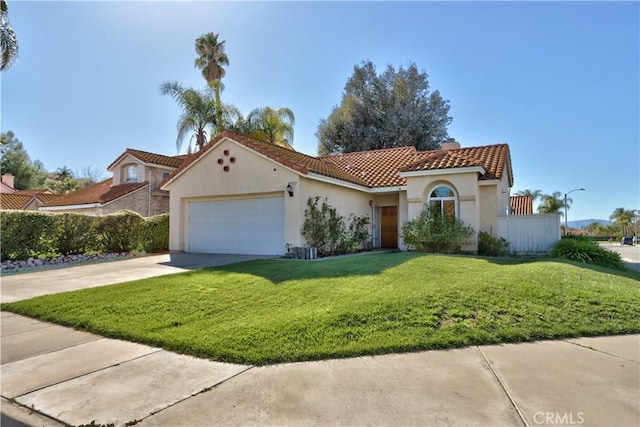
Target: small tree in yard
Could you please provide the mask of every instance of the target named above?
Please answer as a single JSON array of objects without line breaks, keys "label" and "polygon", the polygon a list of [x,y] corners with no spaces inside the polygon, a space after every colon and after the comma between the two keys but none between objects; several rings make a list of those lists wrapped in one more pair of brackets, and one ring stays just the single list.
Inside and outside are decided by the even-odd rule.
[{"label": "small tree in yard", "polygon": [[309,246],[316,247],[321,255],[351,252],[355,251],[362,247],[366,247],[370,237],[368,232],[369,218],[365,216],[359,217],[352,214],[349,218],[349,224],[347,225],[343,216],[338,213],[335,207],[329,205],[326,198],[320,203],[320,197],[307,199],[307,208],[305,212],[305,219],[302,229],[302,235]]},{"label": "small tree in yard", "polygon": [[461,245],[473,235],[473,229],[460,220],[452,216],[443,214],[438,210],[432,210],[426,205],[422,212],[412,220],[403,224],[402,229],[402,238],[405,243],[420,252],[433,252],[446,253],[459,252]]}]

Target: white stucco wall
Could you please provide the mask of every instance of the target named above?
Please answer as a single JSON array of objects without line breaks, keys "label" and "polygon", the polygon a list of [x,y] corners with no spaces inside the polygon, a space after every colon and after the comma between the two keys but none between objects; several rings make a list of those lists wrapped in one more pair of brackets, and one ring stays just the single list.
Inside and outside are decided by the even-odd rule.
[{"label": "white stucco wall", "polygon": [[300,233],[303,224],[305,219],[304,213],[307,207],[307,200],[318,196],[322,199],[318,202],[321,204],[323,199],[327,197],[327,203],[335,208],[340,215],[344,216],[348,225],[350,215],[361,216],[368,216],[370,221],[372,220],[371,214],[372,210],[369,201],[373,199],[371,195],[365,192],[319,181],[302,176],[301,175],[299,183],[299,206],[297,232],[296,234],[292,229],[290,237],[292,242],[286,241],[297,246],[306,244]]},{"label": "white stucco wall", "polygon": [[463,248],[463,250],[473,251],[477,250],[477,234],[480,223],[480,218],[479,201],[480,195],[477,177],[477,172],[469,172],[467,173],[445,173],[437,175],[417,176],[407,177],[407,219],[410,220],[417,216],[423,209],[431,191],[439,185],[447,185],[453,188],[458,199],[458,211],[459,219],[466,224],[471,226],[475,232],[471,239],[472,243],[468,246]]},{"label": "white stucco wall", "polygon": [[[170,250],[181,251],[187,247],[186,237],[188,232],[187,202],[195,200],[203,201],[239,198],[284,196],[285,210],[285,243],[299,243],[297,224],[299,220],[299,175],[278,163],[256,153],[230,140],[224,140],[219,144],[207,152],[184,173],[167,185],[170,195]],[[285,190],[289,182],[294,183],[294,197],[289,197]],[[226,165],[230,170],[223,170]],[[222,158],[222,164],[217,163]]]}]

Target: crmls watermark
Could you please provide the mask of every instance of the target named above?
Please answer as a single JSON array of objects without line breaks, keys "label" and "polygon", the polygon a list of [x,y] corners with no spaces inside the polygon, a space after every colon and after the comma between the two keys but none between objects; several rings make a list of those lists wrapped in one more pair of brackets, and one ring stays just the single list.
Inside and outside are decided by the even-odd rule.
[{"label": "crmls watermark", "polygon": [[566,412],[562,413],[558,412],[536,412],[533,417],[535,424],[558,425],[579,425],[584,423],[584,412],[579,412],[575,413],[573,412]]}]

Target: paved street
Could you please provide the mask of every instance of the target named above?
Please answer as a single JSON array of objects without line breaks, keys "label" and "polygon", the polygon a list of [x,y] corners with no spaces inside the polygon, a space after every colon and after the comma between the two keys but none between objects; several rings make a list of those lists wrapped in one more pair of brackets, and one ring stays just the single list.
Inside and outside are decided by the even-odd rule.
[{"label": "paved street", "polygon": [[622,246],[619,242],[615,243],[602,242],[601,245],[606,248],[610,250],[614,251],[620,254],[623,260],[628,267],[638,271],[640,271],[640,245],[629,246],[629,245]]}]

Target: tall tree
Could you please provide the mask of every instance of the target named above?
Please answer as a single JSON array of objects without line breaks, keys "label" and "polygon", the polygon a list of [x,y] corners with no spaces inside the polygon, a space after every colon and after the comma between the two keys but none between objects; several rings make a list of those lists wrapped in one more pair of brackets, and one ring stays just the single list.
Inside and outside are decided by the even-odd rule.
[{"label": "tall tree", "polygon": [[8,20],[8,7],[5,0],[0,0],[0,71],[3,71],[9,68],[18,56],[18,43],[16,35]]},{"label": "tall tree", "polygon": [[[538,208],[538,212],[543,214],[559,213],[561,216],[565,216],[563,210],[565,206],[565,202],[562,193],[558,191],[556,191],[551,194],[543,195],[541,197],[541,202]],[[566,200],[567,204],[567,209],[569,209],[572,203],[572,199],[568,196]]]},{"label": "tall tree", "polygon": [[199,55],[195,60],[195,66],[200,69],[208,85],[214,89],[217,106],[217,133],[224,131],[222,112],[222,104],[220,99],[221,85],[221,79],[225,76],[226,72],[223,66],[228,66],[229,62],[228,57],[225,52],[225,41],[218,41],[219,34],[210,33],[204,34],[196,39],[195,46],[196,53]]},{"label": "tall tree", "polygon": [[35,189],[43,186],[46,175],[43,164],[39,161],[31,161],[30,157],[24,148],[23,143],[17,139],[12,131],[0,133],[0,152],[1,156],[0,167],[2,174],[10,174],[14,176],[14,188],[18,190],[31,189]]},{"label": "tall tree", "polygon": [[539,198],[542,197],[542,191],[538,189],[537,190],[525,189],[526,190],[522,190],[515,193],[516,196],[530,196],[534,202]]},{"label": "tall tree", "polygon": [[275,109],[267,106],[263,108],[257,108],[251,111],[245,120],[240,120],[239,130],[244,133],[254,138],[287,148],[291,149],[293,144],[295,117],[293,112],[288,108],[283,108]]},{"label": "tall tree", "polygon": [[201,150],[209,139],[218,134],[220,129],[231,127],[239,114],[236,108],[231,105],[218,103],[212,88],[208,87],[204,90],[199,90],[191,88],[185,88],[177,82],[166,82],[161,84],[160,89],[161,94],[170,96],[179,104],[183,111],[178,121],[177,127],[178,133],[176,141],[176,145],[179,152],[186,136],[190,134],[196,138],[197,151]]},{"label": "tall tree", "polygon": [[609,219],[613,221],[614,226],[618,227],[624,236],[631,236],[631,232],[634,222],[636,215],[636,210],[629,210],[619,207],[614,210]]},{"label": "tall tree", "polygon": [[405,70],[402,66],[397,70],[390,64],[382,74],[377,74],[375,67],[371,61],[366,61],[359,66],[355,66],[353,74],[346,83],[340,106],[335,107],[326,120],[321,120],[316,134],[319,143],[318,150],[320,155],[413,145],[420,150],[436,149],[448,138],[447,127],[452,119],[449,115],[449,102],[441,97],[439,91],[430,91],[428,76],[425,71],[419,71],[413,62]]}]

